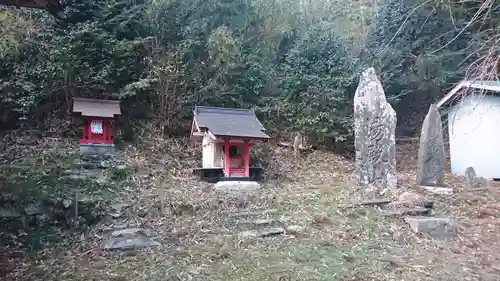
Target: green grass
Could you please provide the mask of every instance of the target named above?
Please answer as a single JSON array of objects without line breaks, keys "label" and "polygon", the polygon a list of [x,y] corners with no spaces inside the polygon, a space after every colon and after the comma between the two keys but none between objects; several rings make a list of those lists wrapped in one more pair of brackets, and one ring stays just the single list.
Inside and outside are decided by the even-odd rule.
[{"label": "green grass", "polygon": [[[43,265],[35,268],[26,265],[34,264],[35,256],[18,265],[24,276],[35,274],[39,280],[101,280],[108,281],[193,280],[247,281],[268,280],[317,280],[324,281],[406,280],[410,281],[431,280],[444,280],[451,277],[473,280],[482,269],[477,266],[481,252],[469,249],[462,254],[449,249],[463,249],[463,242],[470,238],[466,236],[438,247],[432,242],[412,233],[401,219],[385,217],[374,207],[343,208],[356,195],[347,180],[343,183],[328,182],[333,164],[321,154],[322,165],[317,164],[316,171],[304,170],[296,182],[268,182],[258,193],[248,197],[234,198],[217,194],[209,186],[186,179],[166,181],[161,188],[155,177],[134,177],[135,183],[129,180],[133,171],[111,169],[109,186],[114,192],[124,182],[130,183],[129,188],[115,192],[121,203],[131,203],[127,216],[129,222],[157,232],[156,240],[163,244],[159,247],[125,253],[101,251],[103,229],[110,225],[101,225],[91,229],[88,236],[71,244],[67,236],[58,246],[51,245],[45,248]],[[242,232],[260,230],[265,227],[253,224],[254,220],[271,218],[278,221],[278,226],[299,226],[303,228],[298,234],[286,234],[263,238],[242,236]],[[443,197],[436,202],[437,214],[445,216],[459,206]],[[159,196],[166,189],[166,209],[163,215],[158,212]],[[484,205],[486,201],[476,200],[476,205],[467,205],[467,211]],[[261,212],[246,216],[234,216],[237,211]],[[499,280],[494,273],[488,272],[490,280]],[[482,252],[496,248],[479,246]],[[187,211],[178,213],[179,208]],[[49,179],[40,181],[51,183]]]},{"label": "green grass", "polygon": [[[37,251],[46,248],[50,248],[62,243],[71,241],[75,237],[73,231],[79,232],[79,229],[68,231],[68,228],[73,228],[74,210],[73,205],[68,210],[63,210],[58,204],[64,199],[76,200],[76,195],[80,198],[89,196],[103,198],[104,202],[116,198],[116,188],[122,183],[130,180],[131,174],[130,169],[111,169],[106,172],[109,180],[98,182],[91,178],[87,179],[71,179],[67,171],[73,168],[78,155],[74,154],[56,153],[52,154],[46,153],[42,155],[32,155],[10,166],[8,176],[5,180],[0,181],[1,207],[10,210],[14,210],[22,216],[17,218],[3,219],[0,228],[0,236],[5,244],[22,249]],[[25,216],[24,212],[25,208],[37,204],[44,214],[43,220],[36,216]],[[94,218],[86,213],[80,213],[80,217],[85,219],[86,223],[94,222]],[[103,206],[99,205],[92,208],[92,212],[99,215]],[[87,211],[89,207],[80,205],[80,211]]]}]

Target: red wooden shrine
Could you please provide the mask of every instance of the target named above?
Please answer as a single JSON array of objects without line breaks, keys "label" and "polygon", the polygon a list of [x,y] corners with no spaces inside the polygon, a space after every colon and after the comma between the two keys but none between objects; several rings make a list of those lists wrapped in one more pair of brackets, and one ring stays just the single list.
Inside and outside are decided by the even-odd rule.
[{"label": "red wooden shrine", "polygon": [[202,140],[202,146],[203,164],[201,169],[196,169],[195,172],[201,172],[202,178],[207,177],[211,174],[220,174],[220,177],[231,178],[248,178],[253,177],[257,174],[262,174],[262,168],[250,167],[250,149],[256,142],[269,140],[269,135],[264,133],[265,129],[255,115],[254,110],[227,108],[196,106],[194,112],[194,117],[191,136]]},{"label": "red wooden shrine", "polygon": [[115,118],[116,116],[121,114],[119,101],[81,98],[74,98],[73,109],[73,113],[83,118],[83,131],[81,141],[80,139],[80,144],[94,144],[113,145],[113,140],[111,123]]}]

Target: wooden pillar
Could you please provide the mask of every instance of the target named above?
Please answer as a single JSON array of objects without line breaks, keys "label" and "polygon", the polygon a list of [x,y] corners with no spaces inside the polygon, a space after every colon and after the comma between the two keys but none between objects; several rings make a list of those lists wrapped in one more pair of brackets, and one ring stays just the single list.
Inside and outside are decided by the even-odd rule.
[{"label": "wooden pillar", "polygon": [[243,145],[244,155],[244,166],[245,170],[244,175],[245,177],[249,177],[249,141],[247,140],[245,140]]},{"label": "wooden pillar", "polygon": [[229,144],[229,140],[226,139],[225,142],[224,160],[224,173],[226,177],[230,177],[230,162],[229,149],[230,145]]},{"label": "wooden pillar", "polygon": [[88,143],[90,136],[90,120],[87,118],[86,117],[83,121],[83,130],[82,137],[80,141],[80,143]]},{"label": "wooden pillar", "polygon": [[104,119],[102,120],[103,126],[103,142],[107,144],[112,144],[111,131],[111,124],[109,119]]}]

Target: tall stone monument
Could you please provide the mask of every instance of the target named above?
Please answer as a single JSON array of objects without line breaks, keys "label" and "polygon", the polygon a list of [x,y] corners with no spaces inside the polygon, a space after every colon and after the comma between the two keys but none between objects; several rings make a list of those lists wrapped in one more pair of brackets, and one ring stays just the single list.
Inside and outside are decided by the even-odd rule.
[{"label": "tall stone monument", "polygon": [[418,162],[416,183],[419,185],[440,187],[444,186],[445,154],[444,140],[443,133],[441,116],[435,104],[432,104],[424,120],[421,131],[419,152],[418,153]]},{"label": "tall stone monument", "polygon": [[395,111],[386,99],[383,88],[375,72],[373,67],[364,71],[361,76],[354,98],[354,126],[356,157],[356,174],[358,185],[366,187],[370,189],[391,189],[397,187],[396,165],[395,136],[396,123],[397,119]]}]

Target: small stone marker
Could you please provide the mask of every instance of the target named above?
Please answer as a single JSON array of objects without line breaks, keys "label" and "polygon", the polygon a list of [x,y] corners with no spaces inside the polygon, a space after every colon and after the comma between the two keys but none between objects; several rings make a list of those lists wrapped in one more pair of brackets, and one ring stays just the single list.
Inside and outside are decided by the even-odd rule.
[{"label": "small stone marker", "polygon": [[444,238],[456,236],[458,229],[457,224],[455,221],[448,218],[422,217],[409,217],[404,219],[406,223],[408,223],[412,231],[416,233],[423,233],[435,238]]},{"label": "small stone marker", "polygon": [[137,228],[129,228],[127,229],[117,230],[112,232],[104,243],[104,249],[109,250],[123,250],[138,249],[150,247],[162,245],[160,243],[155,241],[146,235],[143,229]]},{"label": "small stone marker", "polygon": [[468,167],[465,172],[465,176],[467,180],[467,184],[469,189],[471,190],[487,188],[488,182],[485,178],[481,177],[477,177],[475,170],[473,167]]},{"label": "small stone marker", "polygon": [[355,93],[354,100],[354,126],[356,157],[356,174],[358,185],[372,189],[378,189],[397,188],[395,148],[395,131],[397,118],[395,110],[392,107],[386,100],[383,88],[377,76],[373,67],[364,71],[360,77],[360,81]]},{"label": "small stone marker", "polygon": [[441,116],[435,104],[432,104],[424,120],[421,131],[419,153],[418,151],[417,185],[430,186],[437,186],[441,187],[444,186],[445,154],[444,140],[442,128],[442,123]]}]

